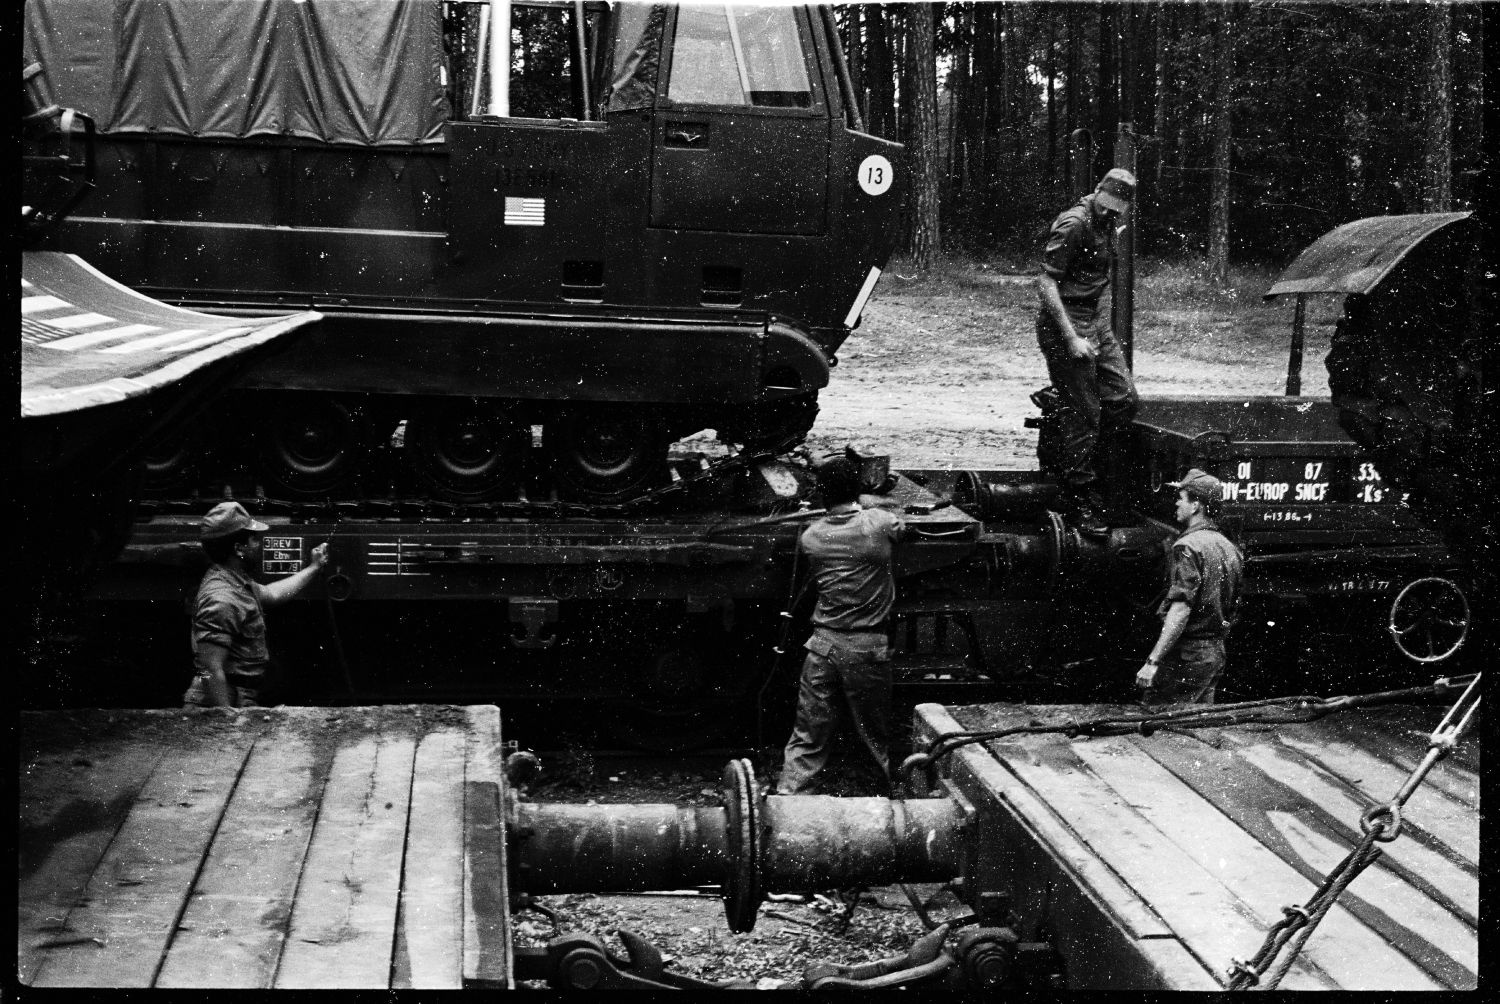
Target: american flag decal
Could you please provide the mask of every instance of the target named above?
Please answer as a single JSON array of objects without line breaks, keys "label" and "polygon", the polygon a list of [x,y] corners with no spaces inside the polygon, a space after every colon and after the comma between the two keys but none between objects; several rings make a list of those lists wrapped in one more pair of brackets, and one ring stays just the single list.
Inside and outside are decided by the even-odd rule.
[{"label": "american flag decal", "polygon": [[519,226],[545,226],[545,198],[505,197],[504,225]]}]

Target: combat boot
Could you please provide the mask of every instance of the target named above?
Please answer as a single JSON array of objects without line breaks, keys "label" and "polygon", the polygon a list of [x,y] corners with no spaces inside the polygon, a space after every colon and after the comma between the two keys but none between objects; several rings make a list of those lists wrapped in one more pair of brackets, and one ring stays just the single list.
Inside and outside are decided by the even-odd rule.
[{"label": "combat boot", "polygon": [[1110,525],[1090,501],[1084,501],[1075,509],[1073,517],[1069,522],[1078,529],[1080,533],[1092,537],[1108,537],[1110,533]]},{"label": "combat boot", "polygon": [[1091,488],[1087,490],[1075,489],[1066,490],[1063,497],[1063,515],[1065,522],[1079,530],[1082,534],[1093,537],[1104,537],[1109,535],[1109,527],[1099,512],[1093,500],[1094,492]]}]

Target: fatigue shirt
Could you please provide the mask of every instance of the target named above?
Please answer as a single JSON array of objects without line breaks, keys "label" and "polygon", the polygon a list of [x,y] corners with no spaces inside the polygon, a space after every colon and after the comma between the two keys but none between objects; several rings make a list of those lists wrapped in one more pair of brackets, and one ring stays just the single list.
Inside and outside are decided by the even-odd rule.
[{"label": "fatigue shirt", "polygon": [[1096,226],[1093,208],[1094,194],[1085,196],[1074,206],[1060,214],[1053,223],[1043,254],[1043,270],[1058,283],[1060,296],[1066,302],[1096,304],[1109,283],[1111,262],[1114,256],[1114,228],[1109,222],[1101,222]]},{"label": "fatigue shirt", "polygon": [[1185,641],[1225,638],[1229,632],[1242,579],[1242,559],[1239,551],[1211,521],[1183,532],[1174,542],[1167,574],[1168,593],[1156,612],[1164,617],[1172,604],[1180,600],[1189,605],[1190,615],[1181,637]]},{"label": "fatigue shirt", "polygon": [[216,563],[205,574],[198,589],[192,625],[191,642],[196,664],[200,644],[207,642],[227,649],[225,672],[231,683],[255,687],[265,673],[269,660],[262,604],[266,588],[243,573]]},{"label": "fatigue shirt", "polygon": [[807,528],[801,536],[801,546],[808,559],[819,594],[812,620],[815,627],[847,632],[862,631],[884,631],[896,595],[892,567],[892,545],[904,536],[904,522],[887,510],[857,508],[828,514]]}]

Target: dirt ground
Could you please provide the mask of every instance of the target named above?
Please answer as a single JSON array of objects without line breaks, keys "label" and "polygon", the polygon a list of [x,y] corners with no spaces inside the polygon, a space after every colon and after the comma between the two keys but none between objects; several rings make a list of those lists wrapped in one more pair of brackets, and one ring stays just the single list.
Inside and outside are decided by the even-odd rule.
[{"label": "dirt ground", "polygon": [[[1035,432],[1024,427],[1024,418],[1037,413],[1028,396],[1049,381],[1035,338],[1036,295],[1031,277],[973,263],[953,264],[920,278],[904,263],[896,260],[882,278],[858,328],[843,346],[808,444],[815,452],[838,449],[848,442],[867,443],[891,455],[893,467],[975,469],[1034,469]],[[1137,288],[1134,369],[1139,391],[1146,394],[1278,394],[1284,391],[1292,315],[1290,302],[1262,303],[1260,295],[1275,280],[1272,272],[1241,273],[1227,292],[1216,291],[1181,267],[1145,271]],[[1315,395],[1328,393],[1323,359],[1341,303],[1337,296],[1311,299],[1302,392]]]}]

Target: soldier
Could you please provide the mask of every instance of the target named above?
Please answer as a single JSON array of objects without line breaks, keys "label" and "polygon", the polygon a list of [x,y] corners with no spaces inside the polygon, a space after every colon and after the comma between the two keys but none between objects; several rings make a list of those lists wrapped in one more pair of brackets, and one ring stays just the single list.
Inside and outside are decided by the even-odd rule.
[{"label": "soldier", "polygon": [[1242,581],[1242,558],[1237,548],[1219,531],[1215,523],[1222,505],[1223,485],[1218,479],[1197,468],[1189,470],[1181,482],[1169,483],[1176,490],[1175,519],[1184,529],[1173,544],[1167,574],[1167,592],[1157,612],[1163,619],[1163,627],[1150,654],[1136,675],[1135,683],[1144,690],[1141,703],[1214,703],[1216,686],[1225,665],[1225,644]]},{"label": "soldier", "polygon": [[[1119,463],[1120,439],[1136,413],[1137,394],[1121,350],[1114,337],[1109,317],[1099,309],[1100,300],[1109,283],[1114,254],[1115,223],[1133,201],[1137,181],[1130,172],[1116,167],[1105,175],[1094,191],[1055,219],[1043,255],[1043,270],[1036,280],[1041,304],[1037,320],[1037,338],[1061,404],[1059,448],[1066,516],[1083,532],[1096,536],[1109,533],[1103,513],[1104,498],[1096,466],[1111,475]],[[1120,484],[1103,485],[1114,495],[1120,491]]]},{"label": "soldier", "polygon": [[314,547],[310,562],[295,574],[266,586],[254,581],[249,574],[258,561],[267,525],[253,519],[239,502],[221,502],[201,519],[200,542],[211,563],[199,586],[192,625],[191,641],[196,675],[184,695],[185,707],[206,706],[258,707],[269,664],[263,608],[284,602],[299,594],[328,562],[327,543]]},{"label": "soldier", "polygon": [[819,593],[800,683],[794,731],[785,748],[777,794],[806,794],[827,764],[842,720],[852,726],[860,751],[856,758],[866,774],[878,774],[877,787],[889,794],[888,750],[891,731],[891,679],[888,624],[895,596],[892,550],[905,533],[904,521],[887,510],[860,506],[861,480],[857,465],[846,457],[826,461],[818,470],[818,484],[827,513],[803,532],[799,545],[806,555]]}]

